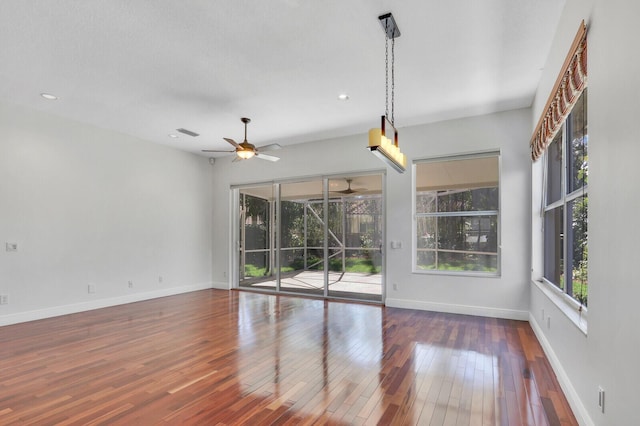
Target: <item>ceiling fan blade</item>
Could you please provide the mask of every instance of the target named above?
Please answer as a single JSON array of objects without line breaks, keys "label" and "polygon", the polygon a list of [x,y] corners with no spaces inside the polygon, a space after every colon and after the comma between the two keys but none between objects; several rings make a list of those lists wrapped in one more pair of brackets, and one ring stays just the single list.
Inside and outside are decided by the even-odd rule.
[{"label": "ceiling fan blade", "polygon": [[275,162],[279,160],[280,160],[280,158],[275,156],[268,155],[256,152],[255,157],[261,159],[270,161]]},{"label": "ceiling fan blade", "polygon": [[236,148],[240,148],[240,145],[232,139],[228,138],[222,138],[226,141],[232,145]]},{"label": "ceiling fan blade", "polygon": [[255,148],[260,151],[278,150],[282,148],[281,145],[277,144],[278,143],[275,143],[271,144],[262,146]]},{"label": "ceiling fan blade", "polygon": [[221,153],[233,153],[237,151],[220,150],[202,150],[202,152],[206,152]]}]

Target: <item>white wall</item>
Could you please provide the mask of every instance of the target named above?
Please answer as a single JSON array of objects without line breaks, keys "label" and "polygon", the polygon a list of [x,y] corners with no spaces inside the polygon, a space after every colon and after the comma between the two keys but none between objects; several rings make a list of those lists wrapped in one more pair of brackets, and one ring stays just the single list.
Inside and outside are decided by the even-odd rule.
[{"label": "white wall", "polygon": [[[640,35],[637,19],[640,14],[640,3],[620,0],[601,0],[587,1],[569,0],[566,6],[550,59],[545,70],[546,82],[555,78],[581,19],[588,23],[589,63],[589,95],[588,108],[589,130],[589,289],[588,328],[586,336],[566,318],[536,285],[531,286],[531,320],[550,357],[554,360],[556,370],[582,424],[612,425],[640,425],[640,413],[637,408],[637,385],[640,380],[638,357],[640,352],[639,311],[636,301],[640,298],[640,288],[635,278],[638,261],[640,233],[637,223],[637,213],[640,209],[640,198],[636,195],[640,176],[637,165],[640,152],[637,124],[640,105],[640,60],[635,53]],[[532,115],[535,122],[551,88],[541,85],[538,95],[542,102],[537,102]],[[542,308],[554,315],[551,328],[543,326],[539,313]],[[540,242],[539,219],[533,214],[533,247]],[[605,389],[605,412],[601,413],[598,407],[598,385]],[[534,279],[541,271],[541,256],[533,256]],[[539,165],[534,165],[534,183],[540,172]],[[534,207],[539,193],[534,191]]]},{"label": "white wall", "polygon": [[[502,150],[501,200],[502,240],[502,276],[496,278],[411,274],[411,257],[412,229],[411,219],[412,191],[411,171],[401,174],[389,169],[386,176],[387,246],[387,283],[398,283],[397,292],[387,286],[386,305],[514,318],[528,319],[529,301],[529,251],[530,171],[527,144],[531,126],[529,109],[513,111],[400,129],[400,147],[411,160],[435,156],[498,149]],[[277,152],[282,159],[275,164],[257,160],[232,163],[229,157],[218,160],[214,166],[214,196],[216,200],[227,200],[227,204],[220,202],[214,206],[214,263],[213,280],[216,287],[229,288],[229,247],[229,188],[231,184],[255,183],[285,178],[378,170],[384,169],[384,164],[364,148],[368,144],[367,134],[362,134],[344,138],[322,141],[289,147]],[[389,241],[402,241],[402,249],[389,250]]]},{"label": "white wall", "polygon": [[[0,306],[0,325],[116,304],[211,286],[211,167],[207,159],[43,113],[8,105],[0,106],[0,293],[9,295],[9,304]],[[18,252],[6,252],[6,242],[18,243]],[[97,286],[94,295],[88,292],[89,283]],[[134,288],[127,287],[130,279]]]}]

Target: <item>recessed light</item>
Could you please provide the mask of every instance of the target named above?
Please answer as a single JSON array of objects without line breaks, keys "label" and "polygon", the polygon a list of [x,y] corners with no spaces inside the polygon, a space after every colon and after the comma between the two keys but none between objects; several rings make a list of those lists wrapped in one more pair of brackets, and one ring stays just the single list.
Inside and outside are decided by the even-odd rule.
[{"label": "recessed light", "polygon": [[42,93],[39,95],[45,99],[50,100],[57,100],[58,98],[58,97],[52,94],[46,93]]},{"label": "recessed light", "polygon": [[179,137],[178,135],[171,133],[167,135],[169,136],[167,137],[173,138],[174,138],[174,139]]},{"label": "recessed light", "polygon": [[338,95],[338,99],[342,101],[345,101],[349,99],[349,96],[347,94],[343,93]]}]

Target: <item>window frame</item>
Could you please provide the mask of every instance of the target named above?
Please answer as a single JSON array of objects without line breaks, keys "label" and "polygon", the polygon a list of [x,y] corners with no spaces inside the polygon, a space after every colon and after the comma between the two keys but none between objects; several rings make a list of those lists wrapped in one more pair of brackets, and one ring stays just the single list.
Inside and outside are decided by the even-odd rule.
[{"label": "window frame", "polygon": [[[542,206],[540,214],[542,223],[542,241],[541,248],[543,265],[541,280],[565,301],[585,315],[588,309],[588,279],[587,283],[587,305],[573,296],[573,281],[572,274],[573,256],[570,257],[568,240],[570,221],[569,216],[571,212],[570,205],[576,200],[582,197],[587,197],[587,218],[588,216],[588,180],[579,187],[568,193],[569,181],[569,170],[570,164],[568,152],[571,144],[570,132],[572,131],[571,122],[573,108],[563,121],[558,132],[546,149],[543,155],[543,175]],[[561,272],[564,276],[564,288],[561,287],[561,283],[555,283],[547,277],[547,252],[548,248],[547,239],[547,223],[545,219],[546,213],[562,207],[562,255],[563,263]],[[560,185],[560,196],[558,200],[548,202],[550,189],[548,185],[549,173],[549,156],[556,143],[560,144],[561,150]],[[585,88],[574,105],[578,104],[583,96],[587,96],[584,107],[588,112],[588,97],[587,88]],[[585,122],[585,129],[588,129],[588,118]],[[588,140],[588,130],[585,134]],[[588,231],[587,233],[587,248],[588,246]],[[588,155],[588,142],[587,143],[587,157]],[[585,118],[589,114],[585,112]],[[572,278],[570,283],[568,277]]]},{"label": "window frame", "polygon": [[[490,150],[432,157],[414,160],[412,164],[412,273],[416,274],[433,275],[464,276],[496,278],[501,277],[502,270],[501,265],[501,221],[502,199],[501,183],[502,173],[502,157],[500,148]],[[479,218],[496,216],[497,226],[496,257],[496,272],[488,272],[468,270],[462,271],[420,269],[417,264],[418,258],[418,240],[417,235],[418,219],[424,217],[471,217],[471,216]],[[497,169],[498,181],[497,185],[498,197],[498,210],[476,211],[444,212],[440,214],[417,212],[417,168],[419,164],[487,158],[497,158]],[[466,188],[467,190],[480,188]],[[435,252],[439,251],[436,246]]]}]

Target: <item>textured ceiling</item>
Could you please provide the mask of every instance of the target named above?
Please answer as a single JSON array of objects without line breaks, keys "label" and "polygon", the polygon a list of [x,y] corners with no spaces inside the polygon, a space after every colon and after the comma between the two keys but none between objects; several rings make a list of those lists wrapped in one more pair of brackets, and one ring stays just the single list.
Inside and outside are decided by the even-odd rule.
[{"label": "textured ceiling", "polygon": [[[257,146],[276,142],[283,145],[363,132],[378,125],[385,106],[384,33],[377,18],[381,13],[392,12],[402,33],[395,46],[396,63],[395,116],[398,127],[445,119],[530,106],[565,1],[555,0],[388,0],[336,0],[314,1],[290,0],[251,1],[191,0],[1,0],[0,11],[0,101],[25,106],[200,154],[201,149],[229,149],[223,137],[243,140],[242,116],[250,117],[249,140]],[[185,128],[201,134],[196,139],[182,134],[176,140],[167,136],[178,128]],[[50,102],[38,96],[45,91],[60,98]],[[350,95],[348,102],[336,99],[341,92]]]}]

